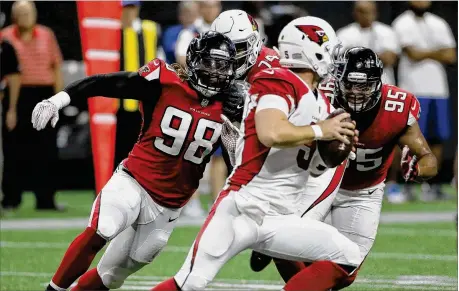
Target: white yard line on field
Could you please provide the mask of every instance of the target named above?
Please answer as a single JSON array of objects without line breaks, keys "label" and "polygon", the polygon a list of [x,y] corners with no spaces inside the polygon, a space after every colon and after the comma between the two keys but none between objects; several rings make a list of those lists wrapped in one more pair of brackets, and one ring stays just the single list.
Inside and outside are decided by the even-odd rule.
[{"label": "white yard line on field", "polygon": [[458,233],[457,230],[439,229],[431,229],[425,230],[427,229],[411,228],[393,228],[381,226],[378,230],[378,235],[392,235],[397,236],[397,235],[414,237],[412,236],[424,236],[445,237],[457,237]]},{"label": "white yard line on field", "polygon": [[[425,260],[448,261],[457,261],[457,255],[445,255],[427,254],[405,253],[374,252],[370,252],[370,257],[381,259],[411,260]],[[64,249],[68,247],[69,243],[60,243],[38,242],[24,242],[4,241],[0,241],[0,248],[29,249]],[[186,253],[189,251],[189,247],[175,246],[166,246],[163,252],[182,253]],[[242,254],[249,254],[249,250],[242,252]]]},{"label": "white yard line on field", "polygon": [[[31,230],[46,229],[50,230],[63,229],[77,229],[86,227],[88,222],[88,218],[73,218],[51,219],[42,219],[22,219],[0,220],[0,230]],[[447,212],[405,212],[383,213],[381,215],[381,224],[408,223],[435,222],[454,222],[456,212],[449,211]],[[204,218],[195,219],[187,217],[182,217],[177,221],[177,226],[200,226],[204,223]]]},{"label": "white yard line on field", "polygon": [[[88,224],[88,218],[83,218],[67,218],[57,219],[53,218],[31,219],[22,219],[0,220],[0,230],[39,230],[75,229],[85,228]],[[194,226],[201,226],[204,222],[205,218],[191,218],[187,217],[185,218],[179,218],[176,225],[179,227]]]},{"label": "white yard line on field", "polygon": [[[370,276],[368,277],[358,277],[354,285],[363,287],[369,290],[374,289],[385,289],[389,290],[393,289],[416,290],[457,290],[457,278],[442,276],[399,276],[395,278]],[[217,279],[205,290],[278,290],[282,288],[283,284],[279,281],[242,280],[230,279]],[[169,277],[147,276],[143,276],[135,275],[128,278],[120,290],[148,290]],[[0,271],[0,277],[27,277],[46,277],[50,278],[53,274],[49,273],[18,272],[4,271]],[[48,284],[44,281],[41,285],[45,286]]]}]

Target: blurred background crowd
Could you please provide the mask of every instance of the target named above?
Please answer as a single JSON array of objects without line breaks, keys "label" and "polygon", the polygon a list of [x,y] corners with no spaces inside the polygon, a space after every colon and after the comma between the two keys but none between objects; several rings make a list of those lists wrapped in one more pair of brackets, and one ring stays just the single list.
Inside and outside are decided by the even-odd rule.
[{"label": "blurred background crowd", "polygon": [[[170,63],[183,63],[188,45],[195,34],[207,31],[220,12],[229,9],[242,9],[252,15],[257,22],[266,45],[270,47],[277,45],[277,37],[282,27],[295,18],[308,15],[321,17],[331,23],[345,47],[362,46],[371,48],[379,55],[385,66],[385,82],[397,85],[412,92],[419,98],[422,108],[420,125],[440,163],[440,174],[417,192],[409,185],[402,184],[398,165],[400,157],[396,159],[387,181],[387,201],[393,203],[405,203],[416,200],[427,201],[452,198],[444,193],[443,186],[452,182],[457,164],[457,89],[458,85],[456,55],[457,23],[457,2],[369,2],[320,1],[300,2],[274,1],[204,1],[200,2],[122,1],[120,70],[134,71],[151,59],[158,57]],[[85,76],[78,22],[76,3],[72,1],[58,2],[2,2],[0,21],[3,27],[1,31],[2,136],[4,153],[2,189],[3,193],[2,205],[4,209],[14,211],[21,203],[21,196],[24,191],[32,191],[36,197],[36,209],[65,210],[54,201],[55,191],[63,189],[94,189],[94,175],[91,152],[87,102],[74,103],[64,109],[57,127],[40,132],[33,131],[30,122],[30,113],[37,102],[61,90],[66,84]],[[136,100],[120,100],[117,116],[116,164],[125,158],[136,141],[141,121]],[[227,174],[223,158],[217,153],[213,158],[198,193],[216,195],[224,183]],[[200,217],[205,215],[197,193],[185,211],[185,215]],[[29,144],[22,149],[19,144]]]}]

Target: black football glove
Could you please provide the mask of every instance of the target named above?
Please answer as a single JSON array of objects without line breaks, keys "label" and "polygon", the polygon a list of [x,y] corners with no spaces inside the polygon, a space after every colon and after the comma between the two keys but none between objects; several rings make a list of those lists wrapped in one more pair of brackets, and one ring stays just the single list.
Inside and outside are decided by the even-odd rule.
[{"label": "black football glove", "polygon": [[229,88],[227,92],[224,93],[222,97],[223,107],[223,114],[232,122],[242,122],[242,117],[245,98],[248,94],[248,90],[250,86],[247,82],[243,81],[235,80]]}]

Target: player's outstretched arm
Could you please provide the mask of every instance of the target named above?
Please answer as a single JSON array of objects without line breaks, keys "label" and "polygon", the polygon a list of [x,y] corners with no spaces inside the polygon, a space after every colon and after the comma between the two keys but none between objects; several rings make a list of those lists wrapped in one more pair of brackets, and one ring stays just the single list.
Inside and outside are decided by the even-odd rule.
[{"label": "player's outstretched arm", "polygon": [[74,82],[69,85],[60,92],[48,99],[37,104],[32,114],[32,119],[33,127],[38,130],[44,129],[49,121],[54,128],[59,118],[58,111],[69,104],[74,99],[86,99],[92,97],[99,96],[115,98],[130,99],[134,99],[142,101],[153,98],[160,95],[161,87],[158,80],[149,81],[135,72],[118,72],[114,73],[94,75]]},{"label": "player's outstretched arm", "polygon": [[417,181],[421,181],[429,179],[437,175],[438,168],[436,159],[422,133],[417,122],[408,127],[399,139],[399,145],[404,148],[403,151],[401,164],[404,177],[406,181],[412,180]]},{"label": "player's outstretched arm", "polygon": [[258,138],[265,146],[270,147],[285,148],[297,146],[310,143],[315,140],[331,140],[336,139],[348,144],[351,142],[344,136],[354,136],[355,125],[353,123],[341,121],[350,116],[347,112],[330,119],[321,122],[320,125],[304,126],[296,126],[289,122],[284,112],[278,109],[268,108],[255,113],[255,121]]},{"label": "player's outstretched arm", "polygon": [[69,85],[63,90],[69,97],[69,99],[82,98],[88,98],[98,96],[125,99],[134,99],[143,101],[149,98],[159,90],[159,82],[152,82],[147,80],[136,72],[115,72],[117,73],[102,74],[94,75],[74,82]]}]

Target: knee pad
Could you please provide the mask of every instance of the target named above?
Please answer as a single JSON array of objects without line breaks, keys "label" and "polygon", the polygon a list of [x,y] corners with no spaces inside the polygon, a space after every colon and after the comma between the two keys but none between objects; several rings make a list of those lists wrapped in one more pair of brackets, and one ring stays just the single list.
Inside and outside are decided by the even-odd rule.
[{"label": "knee pad", "polygon": [[341,249],[340,249],[342,256],[341,255],[341,260],[339,262],[340,265],[349,266],[355,269],[360,265],[363,260],[359,246],[357,244],[346,238],[344,238],[346,239],[341,241]]},{"label": "knee pad", "polygon": [[[210,222],[205,229],[199,242],[199,249],[209,255],[216,258],[220,257],[228,251],[234,240],[235,234],[233,223],[234,219],[232,212],[237,211],[235,208],[234,200],[227,198],[221,202],[215,214]],[[205,239],[211,237],[214,239]]]},{"label": "knee pad", "polygon": [[103,283],[107,288],[112,289],[116,289],[120,288],[123,284],[128,275],[125,269],[123,268],[116,267],[104,272],[101,272],[98,268],[99,275]]},{"label": "knee pad", "polygon": [[117,206],[111,205],[104,205],[103,212],[99,217],[97,229],[97,233],[104,238],[109,241],[126,228],[126,223],[127,219],[124,213]]},{"label": "knee pad", "polygon": [[103,283],[107,288],[112,289],[116,289],[120,288],[123,284],[127,277],[134,273],[147,264],[137,262],[131,259],[128,259],[125,266],[119,266],[113,267],[107,270],[102,270],[104,269],[98,266],[98,272],[101,278]]},{"label": "knee pad", "polygon": [[[154,259],[166,245],[171,234],[161,229],[157,229],[145,236],[141,234],[135,238],[130,254],[130,258],[135,261],[141,263],[146,264],[151,263]],[[136,231],[139,232],[139,229]]]},{"label": "knee pad", "polygon": [[176,281],[182,291],[186,291],[191,290],[195,291],[196,290],[204,290],[208,284],[209,283],[207,279],[203,278],[204,277],[197,276],[191,273],[185,280],[182,284]]}]

